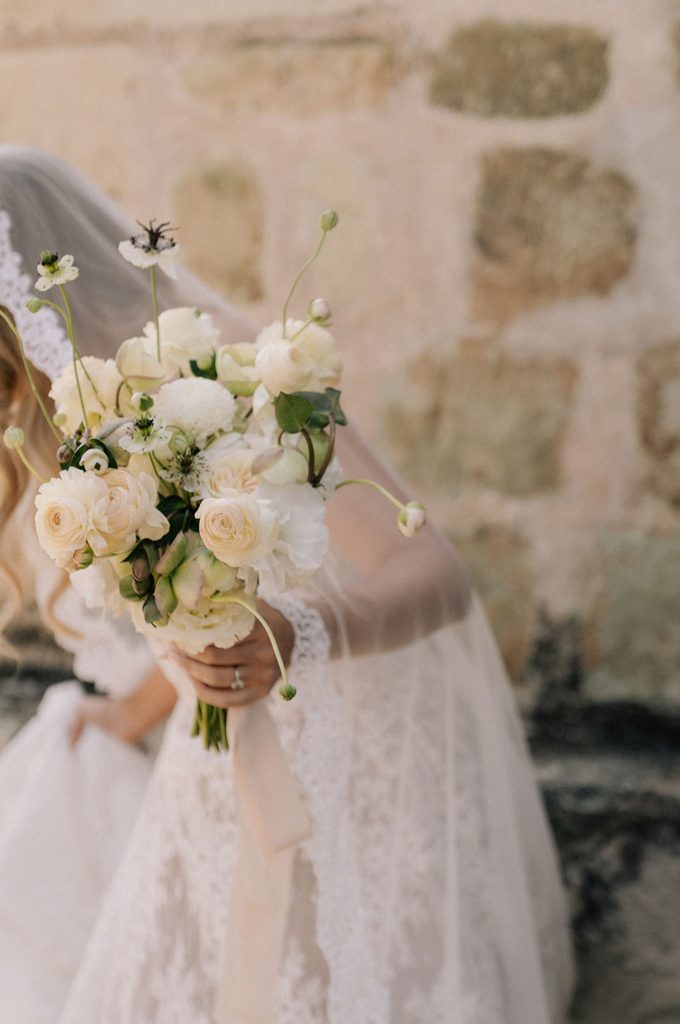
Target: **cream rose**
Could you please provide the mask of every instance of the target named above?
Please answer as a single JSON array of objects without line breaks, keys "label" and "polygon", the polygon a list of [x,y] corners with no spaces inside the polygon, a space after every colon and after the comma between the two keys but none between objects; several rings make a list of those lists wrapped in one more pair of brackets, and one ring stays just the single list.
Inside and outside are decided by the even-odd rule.
[{"label": "cream rose", "polygon": [[76,556],[99,538],[93,523],[92,511],[106,501],[106,488],[101,476],[72,468],[61,473],[41,486],[35,500],[36,513],[35,518],[36,530],[40,544],[47,553],[60,567],[72,570],[77,567],[78,560]]},{"label": "cream rose", "polygon": [[336,341],[330,332],[316,323],[310,323],[301,330],[302,322],[293,321],[290,337],[295,337],[294,344],[306,354],[313,364],[313,379],[317,386],[331,386],[338,383],[342,369],[342,361]]},{"label": "cream rose", "polygon": [[252,567],[270,551],[278,536],[278,524],[269,501],[257,499],[250,494],[232,490],[223,493],[222,497],[205,499],[195,514],[199,520],[199,532],[205,546],[218,559],[226,564],[238,569]]},{"label": "cream rose", "polygon": [[170,523],[155,507],[157,495],[156,486],[152,478],[144,473],[136,476],[124,469],[107,470],[100,477],[106,487],[106,501],[98,503],[93,512],[93,523],[101,539],[100,550],[93,546],[96,554],[106,554],[121,553],[132,548],[138,539],[159,540],[167,531]]}]

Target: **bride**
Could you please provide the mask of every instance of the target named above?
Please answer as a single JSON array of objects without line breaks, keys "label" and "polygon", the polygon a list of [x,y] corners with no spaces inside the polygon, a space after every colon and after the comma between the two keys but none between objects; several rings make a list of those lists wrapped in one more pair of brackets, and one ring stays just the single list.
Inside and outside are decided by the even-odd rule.
[{"label": "bride", "polygon": [[[231,651],[208,650],[192,659],[163,652],[163,666],[180,693],[135,828],[60,1016],[59,1024],[526,1024],[554,1024],[564,1018],[571,984],[571,963],[564,904],[552,845],[507,680],[484,616],[456,554],[430,525],[408,542],[399,536],[387,508],[371,493],[347,488],[330,503],[332,553],[314,585],[278,602],[266,614],[287,657],[299,697],[287,705],[268,695],[277,675],[269,648],[258,629]],[[81,265],[98,271],[79,280],[86,309],[99,326],[115,310],[134,308],[138,277],[131,278],[100,225],[118,220],[120,239],[130,233],[126,221],[80,177],[49,158],[20,153],[50,195],[43,231],[48,231],[53,209],[91,221],[94,248],[76,253]],[[237,742],[230,755],[216,755],[189,737],[195,693],[239,716]],[[347,475],[376,479],[403,496],[400,486],[356,433],[346,428],[338,451]],[[160,297],[163,304],[177,304],[179,293],[211,313],[226,335],[248,337],[226,304],[185,275],[175,296]],[[263,745],[260,723],[275,722],[274,744]],[[111,322],[119,341],[141,324],[116,323]],[[48,372],[58,370],[51,345]],[[1,189],[0,206],[14,215]],[[90,337],[84,314],[80,335]],[[35,251],[52,243],[40,236]]]}]

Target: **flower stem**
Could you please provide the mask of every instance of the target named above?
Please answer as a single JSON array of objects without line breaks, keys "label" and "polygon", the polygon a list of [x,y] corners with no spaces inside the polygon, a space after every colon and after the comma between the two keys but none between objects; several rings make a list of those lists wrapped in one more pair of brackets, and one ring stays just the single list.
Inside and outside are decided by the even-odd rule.
[{"label": "flower stem", "polygon": [[58,430],[49,414],[35,382],[29,362],[26,355],[22,337],[11,317],[0,307],[0,316],[10,329],[16,338],[24,369],[33,395],[39,407],[41,412],[57,441],[60,445],[62,442],[62,436]]},{"label": "flower stem", "polygon": [[258,621],[264,629],[272,647],[280,671],[282,683],[285,686],[289,684],[287,671],[277,640],[271,628],[265,618],[255,607],[252,603],[244,599],[231,595],[224,595],[219,601],[219,603],[235,603],[248,610]]},{"label": "flower stem", "polygon": [[323,228],[321,238],[315,251],[311,257],[303,264],[294,280],[284,304],[282,319],[282,328],[283,338],[286,338],[287,313],[288,307],[299,282],[306,271],[317,259],[322,249],[328,231]]},{"label": "flower stem", "polygon": [[46,482],[40,475],[24,454],[22,448],[20,447],[15,450],[19,458],[30,473],[42,484]]},{"label": "flower stem", "polygon": [[[85,366],[79,349],[75,340],[74,324],[72,312],[66,289],[64,285],[59,285],[64,302],[64,310],[62,310],[55,304],[50,304],[54,308],[59,309],[64,317],[66,325],[68,337],[72,347],[74,355],[74,367],[76,358],[77,359],[91,387],[95,397],[104,411],[105,407],[104,404],[96,388],[92,379]],[[76,381],[85,419],[85,427],[87,427],[87,421],[79,383],[76,370]]]},{"label": "flower stem", "polygon": [[289,340],[292,342],[314,321],[314,317],[308,317],[304,322],[292,336]]},{"label": "flower stem", "polygon": [[151,290],[154,320],[157,338],[157,358],[160,363],[161,360],[161,343],[159,317],[158,297],[157,290],[157,267],[154,263],[150,269]]},{"label": "flower stem", "polygon": [[405,507],[403,503],[388,491],[385,487],[373,480],[361,478],[354,478],[345,480],[336,485],[335,491],[343,487],[352,484],[359,484],[371,487],[380,493],[397,508],[401,511]]}]

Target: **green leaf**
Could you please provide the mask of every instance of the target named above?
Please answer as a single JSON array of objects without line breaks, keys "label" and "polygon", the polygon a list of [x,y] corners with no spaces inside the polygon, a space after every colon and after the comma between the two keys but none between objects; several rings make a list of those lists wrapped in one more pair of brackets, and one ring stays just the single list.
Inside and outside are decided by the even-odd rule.
[{"label": "green leaf", "polygon": [[213,380],[217,380],[216,361],[216,356],[215,352],[212,352],[211,357],[211,363],[209,367],[204,370],[199,367],[196,360],[190,360],[189,364],[193,375],[197,377],[207,378]]},{"label": "green leaf", "polygon": [[329,387],[324,391],[330,402],[330,411],[337,425],[344,426],[348,422],[345,414],[340,405],[341,392],[334,388]]},{"label": "green leaf", "polygon": [[154,625],[158,624],[164,618],[157,604],[153,595],[149,595],[144,601],[143,610],[144,619],[149,624]]},{"label": "green leaf", "polygon": [[112,452],[103,441],[96,438],[92,438],[79,446],[75,451],[65,468],[80,468],[82,457],[89,449],[97,449],[103,452],[107,459],[108,467],[114,469],[118,467],[117,462]]},{"label": "green leaf", "polygon": [[179,512],[187,508],[186,501],[177,495],[168,495],[159,500],[157,507],[160,512],[168,518]]},{"label": "green leaf", "polygon": [[172,574],[186,558],[187,550],[187,541],[184,534],[179,533],[172,542],[159,559],[155,567],[155,572],[160,576],[168,576]]},{"label": "green leaf", "polygon": [[167,577],[160,577],[157,582],[154,595],[157,606],[163,617],[168,618],[176,608],[178,604],[178,600],[173,588],[171,580]]},{"label": "green leaf", "polygon": [[281,430],[290,434],[300,433],[306,426],[310,416],[314,411],[314,405],[305,397],[301,395],[290,395],[283,392],[277,396],[274,403],[277,422]]}]

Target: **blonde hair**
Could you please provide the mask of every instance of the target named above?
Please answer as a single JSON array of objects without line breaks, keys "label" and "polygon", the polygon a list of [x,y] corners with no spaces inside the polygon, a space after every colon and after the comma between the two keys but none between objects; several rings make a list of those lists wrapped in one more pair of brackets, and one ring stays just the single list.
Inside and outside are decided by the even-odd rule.
[{"label": "blonde hair", "polygon": [[[41,476],[48,477],[54,475],[57,466],[55,454],[56,441],[30,390],[15,337],[4,320],[0,317],[0,435],[10,424],[22,427],[25,437],[24,452]],[[35,595],[27,591],[24,581],[13,571],[3,542],[9,522],[26,492],[34,487],[34,481],[29,472],[16,455],[0,443],[0,655],[16,658],[18,653],[5,637],[6,630],[15,617]],[[54,612],[54,605],[69,584],[66,574],[54,587],[42,612],[43,618],[51,630],[72,634],[71,630],[58,620]],[[49,411],[53,406],[49,396],[50,382],[48,378],[38,370],[33,370],[35,382]]]}]

